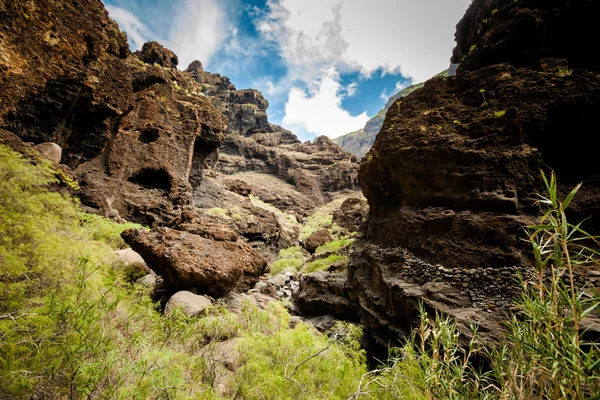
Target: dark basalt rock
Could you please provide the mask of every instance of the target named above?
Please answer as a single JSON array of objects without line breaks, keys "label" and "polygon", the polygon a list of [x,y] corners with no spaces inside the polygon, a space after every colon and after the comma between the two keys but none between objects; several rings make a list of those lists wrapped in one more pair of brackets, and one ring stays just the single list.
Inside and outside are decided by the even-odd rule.
[{"label": "dark basalt rock", "polygon": [[140,60],[147,64],[157,64],[163,67],[172,68],[176,68],[178,64],[178,58],[176,54],[172,51],[168,49],[156,42],[146,42],[143,46],[138,56]]},{"label": "dark basalt rock", "polygon": [[[572,206],[570,217],[574,222],[592,215],[586,226],[595,233],[600,227],[600,166],[595,161],[595,139],[588,129],[600,111],[600,78],[595,60],[573,35],[572,28],[592,42],[600,39],[599,30],[590,18],[599,5],[586,1],[541,1],[475,0],[458,26],[454,62],[462,61],[456,76],[435,78],[425,83],[424,87],[397,101],[388,110],[385,121],[372,149],[362,160],[358,176],[370,207],[365,234],[366,248],[350,263],[351,283],[367,324],[383,344],[393,336],[405,334],[416,317],[416,305],[406,299],[428,297],[408,293],[405,285],[412,285],[402,272],[417,265],[377,255],[400,249],[407,250],[425,262],[454,272],[422,276],[427,281],[437,281],[468,293],[484,293],[487,287],[506,286],[500,304],[509,301],[517,272],[525,273],[530,269],[529,246],[524,240],[523,226],[533,223],[539,214],[531,199],[535,193],[544,193],[539,169],[555,169],[561,187],[565,192],[581,180],[585,183]],[[447,278],[480,268],[490,269],[489,273],[470,281]],[[478,298],[478,307],[487,300]],[[489,298],[490,303],[498,302],[498,298]],[[493,271],[507,271],[499,276]]]},{"label": "dark basalt rock", "polygon": [[351,232],[359,232],[368,214],[368,204],[364,198],[354,197],[350,197],[343,202],[338,210],[334,211],[333,218],[333,222]]},{"label": "dark basalt rock", "polygon": [[334,240],[327,229],[322,229],[312,233],[308,238],[304,241],[303,246],[309,253],[314,253],[318,247],[319,247]]},{"label": "dark basalt rock", "polygon": [[346,273],[317,272],[304,275],[300,279],[298,291],[293,294],[292,299],[297,309],[305,317],[331,315],[339,319],[354,322],[359,321],[359,315],[356,305],[350,300],[350,296]]}]

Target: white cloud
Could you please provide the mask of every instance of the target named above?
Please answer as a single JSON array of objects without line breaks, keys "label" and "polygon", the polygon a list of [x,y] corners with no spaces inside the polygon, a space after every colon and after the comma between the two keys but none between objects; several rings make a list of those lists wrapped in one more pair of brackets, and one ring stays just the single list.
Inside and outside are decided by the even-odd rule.
[{"label": "white cloud", "polygon": [[358,85],[357,82],[352,82],[351,84],[346,87],[346,94],[348,97],[352,97],[356,94],[358,89]]},{"label": "white cloud", "polygon": [[199,60],[209,65],[211,57],[226,36],[227,23],[222,6],[214,0],[179,0],[178,8],[179,13],[175,16],[168,40],[168,46],[178,55],[181,68],[186,68],[189,63],[195,60]]},{"label": "white cloud", "polygon": [[460,20],[471,0],[281,0],[269,0],[270,14],[257,23],[265,37],[280,42],[283,55],[292,68],[297,69],[296,73],[301,79],[303,71],[310,72],[328,65],[336,66],[337,70],[360,69],[366,75],[380,68],[389,71],[400,69],[403,74],[417,82],[426,80],[448,67],[451,54],[456,23]]},{"label": "white cloud", "polygon": [[408,87],[412,84],[411,81],[400,81],[396,83],[395,87],[395,91],[396,93]]},{"label": "white cloud", "polygon": [[129,43],[134,50],[139,50],[145,42],[156,39],[155,36],[138,18],[128,11],[122,8],[115,6],[106,5],[106,8],[111,18],[116,21],[120,28],[127,33]]},{"label": "white cloud", "polygon": [[285,106],[285,116],[282,121],[285,128],[297,132],[307,132],[314,135],[324,135],[334,138],[363,127],[369,119],[365,112],[357,116],[353,116],[341,107],[342,97],[342,87],[339,82],[339,75],[333,67],[324,72],[323,77],[317,82],[317,86],[308,92],[298,88],[292,88]]},{"label": "white cloud", "polygon": [[139,20],[135,15],[121,7],[106,5],[110,17],[116,21],[122,30],[127,33],[130,45],[135,50],[139,50],[145,42],[155,40],[174,51],[179,57],[179,68],[184,69],[194,60],[200,60],[205,65],[209,65],[211,58],[225,38],[229,35],[233,40],[234,46],[237,33],[237,29],[229,26],[222,4],[214,0],[177,0],[176,11],[166,38],[160,38]]}]

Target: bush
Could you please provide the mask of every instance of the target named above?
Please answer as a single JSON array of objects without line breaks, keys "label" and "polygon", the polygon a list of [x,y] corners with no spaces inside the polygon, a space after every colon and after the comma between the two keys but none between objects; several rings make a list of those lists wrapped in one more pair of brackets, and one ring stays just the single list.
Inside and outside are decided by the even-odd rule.
[{"label": "bush", "polygon": [[322,259],[318,259],[307,264],[303,271],[303,272],[308,273],[325,270],[329,268],[333,263],[340,261],[345,261],[349,258],[334,254]]},{"label": "bush", "polygon": [[270,273],[273,275],[279,274],[285,272],[296,272],[300,270],[304,264],[304,257],[302,247],[297,246],[284,249],[279,251],[279,259],[274,262],[270,265]]},{"label": "bush", "polygon": [[341,250],[345,250],[349,248],[353,243],[355,239],[341,239],[334,241],[330,242],[318,247],[315,252],[317,255],[325,253],[334,252],[340,252]]},{"label": "bush", "polygon": [[280,259],[273,262],[270,267],[270,274],[275,275],[286,272],[296,272],[300,270],[304,264],[304,260],[300,259],[294,259],[296,258],[289,259],[283,258],[285,259]]},{"label": "bush", "polygon": [[239,348],[245,363],[236,375],[236,389],[244,399],[346,399],[355,389],[356,383],[366,371],[364,352],[360,351],[357,342],[359,334],[346,340],[337,340],[335,335],[331,338],[317,333],[304,324],[300,324],[294,329],[283,327],[267,336],[259,334],[248,334],[243,337]]},{"label": "bush", "polygon": [[206,213],[212,216],[213,216],[224,219],[228,219],[229,217],[227,213],[227,210],[221,208],[215,207],[216,208],[212,208],[206,211]]},{"label": "bush", "polygon": [[80,213],[79,220],[83,228],[88,231],[92,239],[106,243],[114,249],[124,249],[128,247],[121,237],[121,233],[125,230],[133,228],[146,228],[141,225],[134,223],[126,223],[120,224],[108,218],[105,218],[97,215],[85,213]]}]

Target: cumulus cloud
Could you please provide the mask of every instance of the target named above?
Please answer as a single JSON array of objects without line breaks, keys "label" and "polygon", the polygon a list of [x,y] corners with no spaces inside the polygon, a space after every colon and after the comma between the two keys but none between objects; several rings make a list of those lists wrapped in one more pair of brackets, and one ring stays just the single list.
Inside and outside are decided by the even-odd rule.
[{"label": "cumulus cloud", "polygon": [[111,18],[117,22],[121,29],[127,33],[130,46],[135,50],[139,50],[145,42],[156,39],[155,35],[134,15],[128,11],[120,7],[108,5],[105,6]]},{"label": "cumulus cloud", "polygon": [[316,87],[308,92],[298,88],[292,88],[285,106],[285,115],[282,126],[293,131],[306,132],[316,135],[324,135],[334,138],[359,129],[363,127],[369,119],[365,112],[357,116],[353,116],[341,107],[342,97],[341,93],[343,89],[339,81],[339,75],[333,67],[324,72],[324,76],[319,81]]},{"label": "cumulus cloud", "polygon": [[279,41],[284,56],[291,66],[306,70],[321,68],[324,64],[335,65],[338,70],[359,68],[366,75],[380,68],[389,71],[401,71],[404,76],[411,77],[416,82],[424,81],[448,67],[452,48],[455,27],[471,0],[381,0],[374,2],[370,0],[269,0],[270,14],[257,24],[268,39]]},{"label": "cumulus cloud", "polygon": [[[172,6],[173,13],[170,26],[163,34],[166,37],[161,37],[146,26],[133,14],[124,8],[112,5],[106,5],[110,17],[116,21],[122,30],[127,33],[130,45],[135,50],[139,50],[146,41],[157,40],[172,50],[178,55],[180,63],[179,67],[185,69],[193,60],[200,60],[206,65],[210,63],[211,58],[219,48],[224,39],[228,36],[232,38],[232,43],[236,43],[237,30],[230,25],[223,8],[224,4],[213,0],[178,0]],[[164,12],[172,12],[165,8]]]},{"label": "cumulus cloud", "polygon": [[[331,75],[331,68],[339,72],[359,71],[367,77],[376,71],[401,73],[409,79],[397,83],[396,91],[403,89],[409,82],[420,82],[426,80],[448,67],[452,49],[455,27],[471,0],[364,0],[268,0],[268,12],[257,17],[256,25],[266,41],[276,42],[287,65],[289,76],[279,82],[275,87],[269,81],[268,93],[289,93],[283,123],[289,128],[295,125],[307,132],[335,137],[361,128],[367,118],[365,113],[354,117],[341,108],[342,95],[352,97],[356,92],[356,86],[351,85],[341,90],[338,79]],[[313,90],[306,91],[297,88],[299,80]],[[385,102],[391,94],[385,91],[380,95]]]},{"label": "cumulus cloud", "polygon": [[221,4],[214,0],[178,0],[177,11],[168,39],[168,45],[178,55],[181,67],[186,68],[189,63],[197,59],[206,64],[210,63],[210,59],[226,36],[228,24]]}]

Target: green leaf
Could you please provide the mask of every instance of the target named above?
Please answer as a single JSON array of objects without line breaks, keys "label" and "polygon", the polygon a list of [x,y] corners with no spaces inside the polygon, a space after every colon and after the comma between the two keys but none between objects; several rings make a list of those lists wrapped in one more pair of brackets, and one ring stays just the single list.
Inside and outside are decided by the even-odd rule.
[{"label": "green leaf", "polygon": [[582,182],[579,183],[579,184],[575,186],[575,187],[569,194],[565,199],[563,203],[563,210],[567,209],[567,208],[579,189],[582,185]]},{"label": "green leaf", "polygon": [[599,302],[597,303],[596,303],[582,312],[581,317],[582,318],[584,318],[596,308],[600,305],[600,302]]}]

